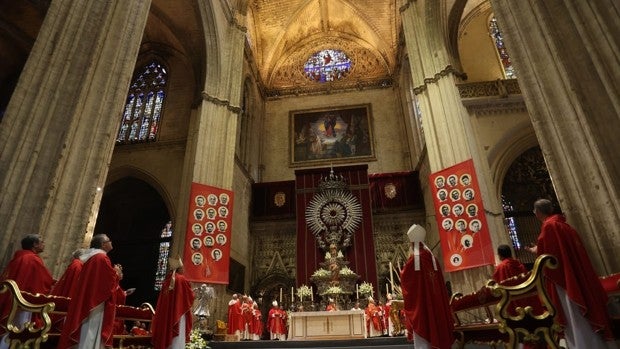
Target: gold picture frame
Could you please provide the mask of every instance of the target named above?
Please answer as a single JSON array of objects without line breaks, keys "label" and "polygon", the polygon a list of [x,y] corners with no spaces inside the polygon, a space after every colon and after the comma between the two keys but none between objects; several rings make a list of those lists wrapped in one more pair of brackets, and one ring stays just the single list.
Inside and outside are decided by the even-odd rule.
[{"label": "gold picture frame", "polygon": [[291,167],[321,165],[331,163],[376,161],[373,134],[371,104],[357,105],[307,110],[290,111],[289,115],[290,135],[290,163]]}]

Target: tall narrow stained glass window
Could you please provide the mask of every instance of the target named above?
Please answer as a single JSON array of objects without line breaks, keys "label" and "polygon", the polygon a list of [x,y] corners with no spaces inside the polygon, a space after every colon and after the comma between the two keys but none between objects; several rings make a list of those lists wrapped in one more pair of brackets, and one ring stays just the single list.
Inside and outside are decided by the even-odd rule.
[{"label": "tall narrow stained glass window", "polygon": [[495,44],[505,75],[507,79],[516,79],[517,75],[515,70],[513,66],[509,55],[505,46],[503,38],[495,17],[493,17],[489,23],[489,32]]},{"label": "tall narrow stained glass window", "polygon": [[328,49],[317,52],[310,57],[304,66],[304,70],[306,77],[317,82],[328,82],[342,79],[348,74],[351,69],[352,65],[351,61],[344,52],[339,50]]},{"label": "tall narrow stained glass window", "polygon": [[171,243],[172,237],[172,222],[168,222],[164,227],[160,235],[159,254],[155,278],[155,284],[154,286],[155,290],[160,290],[166,275],[168,264],[168,259],[170,252]]},{"label": "tall narrow stained glass window", "polygon": [[[522,247],[522,245],[518,236],[518,233],[516,225],[515,218],[507,215],[505,215],[504,223],[508,231],[509,236],[512,242],[514,248],[518,250]],[[503,211],[507,213],[515,211],[513,205],[502,195],[502,201]]]},{"label": "tall narrow stained glass window", "polygon": [[161,120],[163,103],[165,98],[165,89],[167,81],[167,69],[162,65],[156,61],[152,61],[143,68],[141,73],[133,80],[130,86],[126,104],[124,110],[119,131],[116,142],[118,144],[127,144],[134,143],[151,142],[155,141]]}]

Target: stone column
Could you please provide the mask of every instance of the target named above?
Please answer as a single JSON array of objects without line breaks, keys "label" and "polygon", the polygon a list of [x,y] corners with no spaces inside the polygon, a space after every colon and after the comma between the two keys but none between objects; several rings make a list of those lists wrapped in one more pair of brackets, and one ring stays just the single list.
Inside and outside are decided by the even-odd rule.
[{"label": "stone column", "polygon": [[99,206],[99,188],[103,187],[113,149],[122,111],[150,6],[151,0],[132,1],[52,1],[39,33],[8,107],[0,128],[0,218],[3,223],[2,246],[10,246],[0,257],[4,265],[25,233],[42,233],[48,243],[43,257],[51,271],[56,275],[64,268],[71,251],[89,239]]},{"label": "stone column", "polygon": [[[184,233],[174,235],[173,254],[183,255],[188,205],[191,183],[195,182],[225,189],[232,190],[235,165],[236,132],[240,113],[241,94],[243,79],[243,56],[245,44],[245,28],[239,23],[241,16],[236,10],[223,7],[224,3],[201,1],[199,4],[204,25],[207,51],[207,70],[204,89],[191,116],[184,163],[181,193],[177,213],[177,230]],[[249,254],[248,239],[238,239],[233,228],[231,242],[231,257],[239,259],[235,255],[241,253]],[[225,313],[228,299],[226,285],[213,285],[217,296],[225,301],[215,305],[215,311],[221,311]],[[215,17],[226,18],[228,26],[223,21],[217,32],[212,26]],[[238,217],[233,213],[233,227],[246,221],[244,217]],[[235,206],[243,200],[235,200]]]},{"label": "stone column", "polygon": [[[438,1],[416,1],[408,0],[400,8],[408,56],[410,63],[414,90],[420,102],[429,167],[422,164],[420,171],[424,190],[427,215],[427,224],[433,231],[427,238],[429,246],[435,246],[439,237],[429,185],[425,180],[430,174],[469,159],[473,159],[485,208],[490,235],[494,246],[504,243],[509,243],[509,238],[502,220],[503,214],[501,203],[492,183],[488,162],[478,145],[468,112],[463,105],[456,84],[459,80],[460,73],[452,66],[442,25],[442,9]],[[479,288],[492,272],[492,266],[488,266],[449,273],[448,278],[452,281],[454,291],[469,292]],[[439,255],[439,247],[433,251]]]},{"label": "stone column", "polygon": [[618,37],[620,26],[617,15],[620,10],[620,4],[613,0],[587,1],[573,0],[519,1],[490,0],[518,74],[518,79],[562,209],[569,221],[579,232],[599,273],[603,274],[620,271],[620,259],[616,256],[620,245],[620,168],[618,161],[620,154],[620,44]]}]

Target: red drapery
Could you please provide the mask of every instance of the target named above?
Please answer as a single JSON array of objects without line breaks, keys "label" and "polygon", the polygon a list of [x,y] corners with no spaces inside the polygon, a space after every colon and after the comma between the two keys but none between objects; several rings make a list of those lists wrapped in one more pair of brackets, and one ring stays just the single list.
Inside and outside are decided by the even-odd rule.
[{"label": "red drapery", "polygon": [[[347,166],[334,168],[334,173],[338,176],[342,175],[349,186],[350,191],[359,201],[362,207],[362,222],[353,236],[352,246],[343,251],[346,260],[350,262],[349,266],[355,272],[361,276],[361,281],[371,282],[377,288],[377,275],[376,260],[372,229],[371,206],[367,165],[358,165],[356,166]],[[319,169],[295,170],[296,178],[297,237],[297,285],[310,284],[309,279],[313,272],[319,268],[319,263],[324,260],[324,252],[319,249],[314,236],[307,226],[305,215],[306,207],[317,191],[320,178],[329,175],[331,168],[317,168]]]}]

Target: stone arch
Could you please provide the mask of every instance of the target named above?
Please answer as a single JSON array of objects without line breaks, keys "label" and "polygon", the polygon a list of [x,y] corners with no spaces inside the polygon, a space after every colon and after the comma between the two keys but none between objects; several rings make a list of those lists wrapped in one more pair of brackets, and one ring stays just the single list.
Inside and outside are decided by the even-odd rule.
[{"label": "stone arch", "polygon": [[164,199],[152,185],[142,179],[132,176],[125,176],[108,184],[104,190],[95,227],[95,234],[106,233],[113,241],[114,249],[108,253],[112,263],[123,265],[124,278],[121,282],[121,286],[125,289],[135,287],[137,291],[127,299],[127,304],[138,305],[145,301],[155,305],[157,298],[157,294],[154,288],[156,270],[158,265],[160,237],[162,229],[171,217],[170,213],[165,204]]}]

